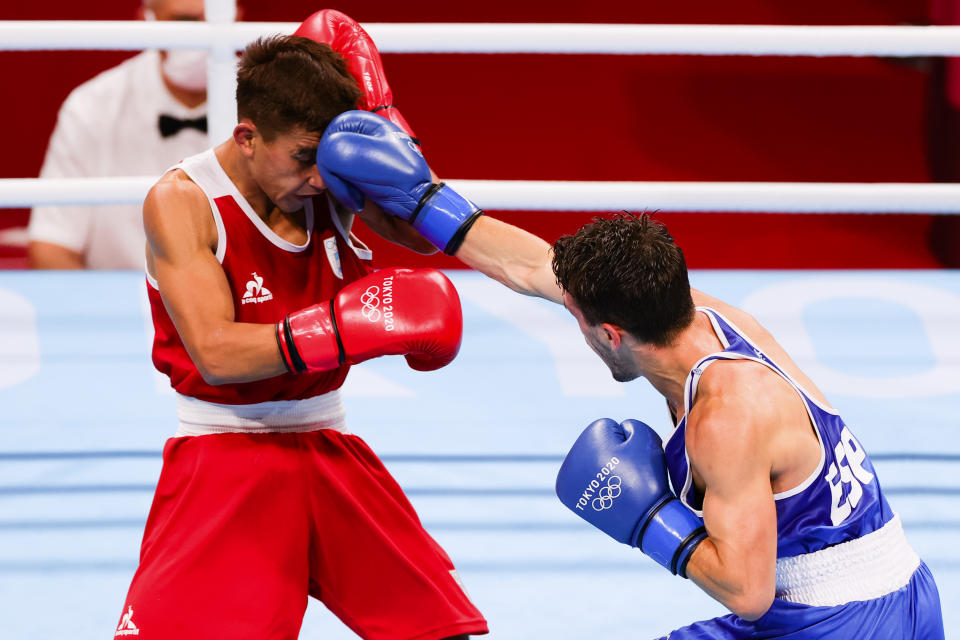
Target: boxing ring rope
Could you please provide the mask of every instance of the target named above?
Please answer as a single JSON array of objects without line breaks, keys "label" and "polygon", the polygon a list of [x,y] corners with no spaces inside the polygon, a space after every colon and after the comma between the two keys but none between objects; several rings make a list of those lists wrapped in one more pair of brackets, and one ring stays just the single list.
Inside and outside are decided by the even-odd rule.
[{"label": "boxing ring rope", "polygon": [[[364,25],[384,53],[487,53],[749,55],[776,56],[960,56],[960,26],[842,26],[537,24],[401,24],[369,23]],[[488,209],[565,210],[654,209],[669,211],[745,211],[903,213],[960,213],[960,185],[873,183],[635,182],[512,181],[450,180],[450,184]],[[235,23],[235,7],[230,0],[207,0],[207,23],[120,21],[0,21],[0,50],[125,50],[187,48],[210,49],[208,104],[211,139],[228,138],[236,118],[233,100],[235,51],[259,35],[294,32],[298,24],[281,22]],[[118,177],[78,179],[0,179],[0,209],[50,204],[140,203],[155,177]]]},{"label": "boxing ring rope", "polygon": [[[675,211],[825,213],[960,213],[960,184],[873,183],[687,182],[447,180],[450,185],[487,209],[608,211],[618,209]],[[90,204],[136,204],[141,202],[156,177],[118,177],[114,178],[30,179],[0,179],[0,206],[21,207],[37,205]]]},{"label": "boxing ring rope", "polygon": [[[363,23],[382,53],[503,53],[818,56],[960,56],[960,26],[792,26],[746,25],[536,24],[481,23]],[[131,21],[0,21],[0,50],[136,50],[146,48],[206,48],[228,46],[238,50],[258,36],[271,33],[291,33],[300,25],[286,22],[212,23],[173,23]]]}]

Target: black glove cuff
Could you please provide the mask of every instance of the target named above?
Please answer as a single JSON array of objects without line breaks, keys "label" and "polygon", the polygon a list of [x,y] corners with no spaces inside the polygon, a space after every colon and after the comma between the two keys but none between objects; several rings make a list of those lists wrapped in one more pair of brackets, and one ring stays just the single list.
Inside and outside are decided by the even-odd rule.
[{"label": "black glove cuff", "polygon": [[447,245],[443,250],[445,254],[453,256],[457,253],[465,238],[467,233],[479,217],[483,215],[484,211],[477,209],[457,230]]},{"label": "black glove cuff", "polygon": [[[288,315],[283,322],[284,337],[289,355],[289,363],[286,357],[283,358],[286,368],[293,373],[301,373],[307,370],[306,364],[303,360],[298,351],[293,336]],[[278,324],[277,331],[277,336],[278,344],[280,343],[279,328]],[[281,344],[281,355],[285,355]]]},{"label": "black glove cuff", "polygon": [[329,312],[330,318],[337,344],[338,350],[338,365],[343,365],[345,361],[345,350],[337,324],[333,298],[329,303]]},{"label": "black glove cuff", "polygon": [[[671,569],[673,573],[686,579],[688,577],[686,571],[687,566],[695,550],[699,545],[707,536],[705,527],[700,527],[690,533],[684,540],[678,548],[671,563]],[[682,556],[682,561],[677,565]]]}]

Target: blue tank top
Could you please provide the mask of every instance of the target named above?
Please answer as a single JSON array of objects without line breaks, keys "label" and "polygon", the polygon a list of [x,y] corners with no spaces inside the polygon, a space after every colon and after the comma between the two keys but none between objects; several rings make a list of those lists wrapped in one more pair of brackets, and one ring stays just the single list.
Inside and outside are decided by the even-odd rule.
[{"label": "blue tank top", "polygon": [[684,415],[665,445],[665,450],[670,480],[676,496],[702,517],[702,497],[693,484],[685,446],[686,418],[695,400],[700,376],[710,363],[717,360],[749,360],[763,364],[786,380],[797,392],[804,403],[819,440],[821,451],[820,463],[811,475],[796,487],[774,495],[777,516],[778,558],[813,552],[876,531],[895,515],[881,492],[873,465],[866,453],[839,415],[818,403],[733,324],[712,308],[697,307],[710,318],[717,337],[725,347],[724,351],[706,356],[698,362],[687,376],[684,394]]}]

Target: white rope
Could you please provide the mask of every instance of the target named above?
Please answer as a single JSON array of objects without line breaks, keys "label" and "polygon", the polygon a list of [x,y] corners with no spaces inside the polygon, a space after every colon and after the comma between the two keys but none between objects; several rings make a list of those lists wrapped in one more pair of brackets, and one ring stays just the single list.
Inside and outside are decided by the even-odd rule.
[{"label": "white rope", "polygon": [[960,27],[842,27],[707,25],[613,25],[553,24],[382,24],[369,26],[370,33],[383,51],[403,53],[455,52],[472,53],[671,54],[733,55],[875,56],[960,55]]},{"label": "white rope", "polygon": [[[960,27],[637,25],[534,24],[396,24],[372,23],[364,25],[384,53],[540,53],[870,56],[960,55]],[[499,181],[454,180],[449,183],[486,209],[603,211],[608,210],[832,212],[911,213],[960,213],[960,185],[910,184],[640,182]],[[231,23],[220,20],[205,23],[122,21],[0,21],[0,50],[144,49],[207,48],[215,54],[210,68],[218,78],[230,64],[230,53],[262,34],[294,32],[297,23]],[[77,204],[141,203],[155,176],[75,179],[0,179],[0,207]],[[223,132],[232,128],[232,112],[227,101],[210,118]]]},{"label": "white rope", "polygon": [[493,209],[604,211],[621,209],[638,210],[736,212],[772,212],[795,213],[805,212],[894,213],[960,213],[960,184],[866,183],[696,182],[623,182],[451,180],[450,185],[482,207]]},{"label": "white rope", "polygon": [[144,177],[56,178],[0,179],[0,207],[26,207],[40,205],[141,204],[149,189],[158,180],[157,176]]},{"label": "white rope", "polygon": [[[385,53],[524,53],[615,54],[784,55],[789,56],[960,56],[960,26],[791,26],[737,25],[627,25],[605,24],[369,23],[363,25]],[[118,49],[122,50],[231,47],[237,50],[261,34],[293,33],[298,23],[237,23],[233,24],[120,21],[0,21],[0,50]]]},{"label": "white rope", "polygon": [[[550,210],[573,211],[658,210],[663,211],[873,213],[960,213],[960,184],[880,183],[762,183],[734,182],[633,182],[448,180],[451,186],[483,208],[494,210]],[[23,207],[37,205],[101,204],[139,204],[156,177],[126,177],[121,178],[51,179],[0,179],[0,207]]]}]

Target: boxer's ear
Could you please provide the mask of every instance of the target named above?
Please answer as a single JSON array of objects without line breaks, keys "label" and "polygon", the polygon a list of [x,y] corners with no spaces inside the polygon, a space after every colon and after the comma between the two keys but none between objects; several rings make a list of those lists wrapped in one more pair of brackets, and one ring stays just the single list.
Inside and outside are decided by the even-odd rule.
[{"label": "boxer's ear", "polygon": [[625,330],[616,325],[608,323],[602,323],[600,326],[602,336],[604,336],[610,348],[613,350],[619,349],[623,341]]},{"label": "boxer's ear", "polygon": [[242,119],[235,127],[233,131],[233,138],[235,142],[245,156],[250,156],[253,152],[254,139],[257,137],[258,131],[255,125],[247,119]]}]

